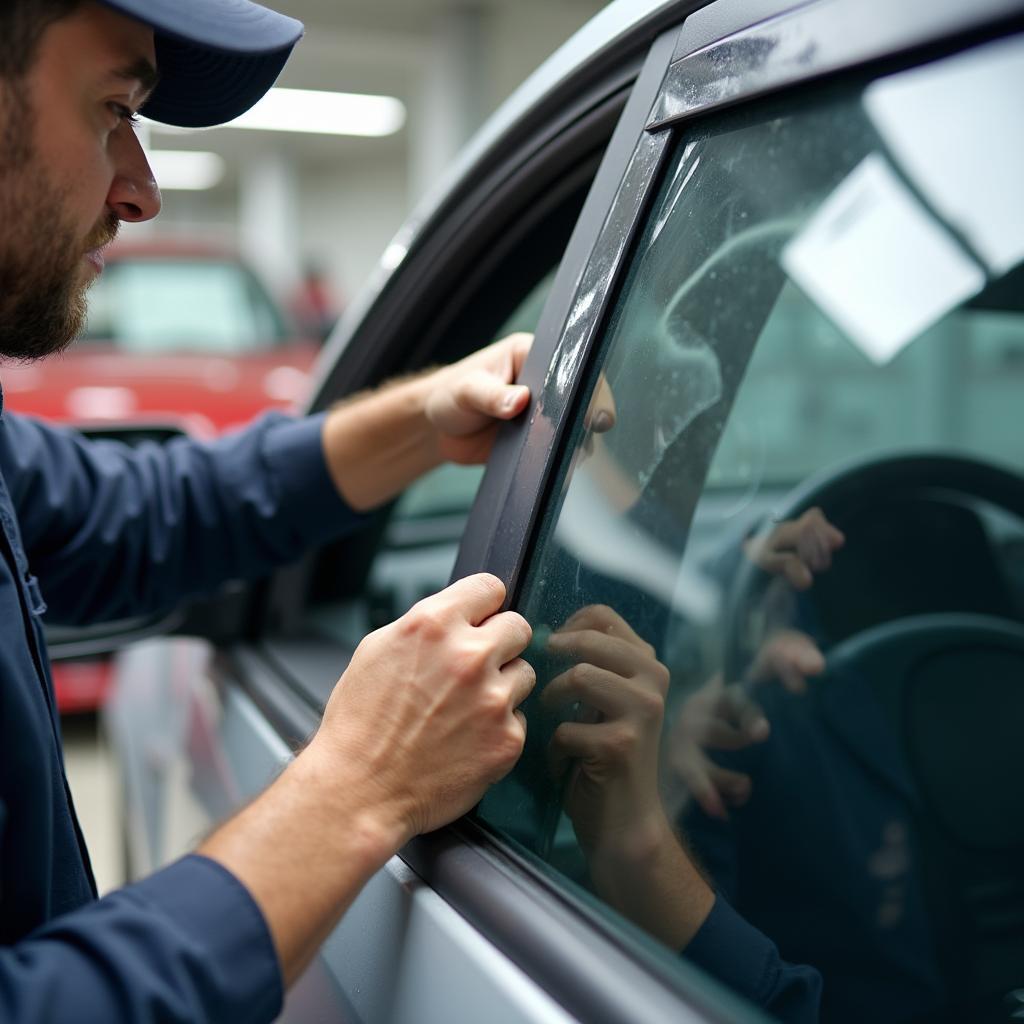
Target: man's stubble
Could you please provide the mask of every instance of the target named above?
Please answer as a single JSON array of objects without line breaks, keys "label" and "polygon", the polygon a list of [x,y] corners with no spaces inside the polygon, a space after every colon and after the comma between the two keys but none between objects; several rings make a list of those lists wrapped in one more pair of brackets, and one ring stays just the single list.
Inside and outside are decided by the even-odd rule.
[{"label": "man's stubble", "polygon": [[86,251],[113,238],[119,221],[111,214],[106,215],[83,244],[66,214],[71,187],[61,186],[34,149],[32,137],[34,111],[18,83],[0,82],[0,313],[0,357],[30,362],[63,351],[83,330],[86,313],[85,291],[88,283],[82,257]]}]

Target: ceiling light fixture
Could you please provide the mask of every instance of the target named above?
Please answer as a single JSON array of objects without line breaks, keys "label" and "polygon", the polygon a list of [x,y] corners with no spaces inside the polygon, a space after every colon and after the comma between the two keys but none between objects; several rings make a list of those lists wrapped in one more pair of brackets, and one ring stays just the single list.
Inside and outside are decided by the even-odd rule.
[{"label": "ceiling light fixture", "polygon": [[225,171],[225,162],[217,153],[203,151],[151,149],[147,151],[147,156],[157,182],[162,190],[189,190],[198,191],[213,188],[223,179]]},{"label": "ceiling light fixture", "polygon": [[397,133],[406,121],[406,108],[397,97],[281,88],[274,88],[247,113],[229,123],[226,127],[260,130],[380,137]]}]

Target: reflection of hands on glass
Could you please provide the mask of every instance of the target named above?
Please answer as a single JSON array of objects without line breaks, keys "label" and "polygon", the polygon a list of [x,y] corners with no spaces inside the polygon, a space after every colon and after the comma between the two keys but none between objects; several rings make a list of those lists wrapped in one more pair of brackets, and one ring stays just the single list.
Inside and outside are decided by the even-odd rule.
[{"label": "reflection of hands on glass", "polygon": [[578,766],[566,793],[565,806],[588,855],[612,846],[622,853],[645,832],[657,832],[665,821],[658,793],[658,753],[669,674],[652,649],[611,607],[595,605],[579,609],[548,641],[549,652],[571,659],[575,664],[546,685],[541,698],[547,709],[556,710],[578,703],[584,705],[583,719],[561,723],[555,733],[550,754],[556,771],[560,775],[574,759]]},{"label": "reflection of hands on glass", "polygon": [[788,520],[775,524],[745,541],[744,550],[748,558],[765,572],[784,577],[796,590],[806,590],[812,586],[814,575],[825,571],[831,566],[833,553],[844,545],[845,535],[830,523],[820,508],[816,507],[808,510],[795,520]]},{"label": "reflection of hands on glass", "polygon": [[749,682],[755,684],[778,680],[790,693],[803,694],[807,691],[807,678],[821,675],[825,669],[825,658],[813,639],[802,631],[791,629],[780,629],[768,638],[755,657],[747,674]]},{"label": "reflection of hands on glass", "polygon": [[807,688],[807,677],[821,674],[826,666],[824,656],[809,636],[797,630],[783,629],[769,637],[755,658],[745,682],[726,685],[719,672],[685,701],[673,729],[669,762],[702,810],[711,817],[728,820],[728,807],[742,807],[751,795],[752,784],[749,774],[722,767],[709,757],[707,750],[737,751],[765,741],[770,733],[770,725],[761,707],[750,693],[753,686],[776,680],[793,694],[804,694]]},{"label": "reflection of hands on glass", "polygon": [[580,608],[548,641],[548,650],[575,663],[549,683],[540,697],[545,706],[553,710],[580,703],[586,717],[558,725],[551,743],[551,758],[556,774],[569,773],[564,805],[587,859],[594,886],[604,900],[672,947],[682,949],[700,926],[712,906],[713,894],[693,865],[668,821],[658,791],[658,756],[669,674],[654,652],[612,608],[597,605]]}]

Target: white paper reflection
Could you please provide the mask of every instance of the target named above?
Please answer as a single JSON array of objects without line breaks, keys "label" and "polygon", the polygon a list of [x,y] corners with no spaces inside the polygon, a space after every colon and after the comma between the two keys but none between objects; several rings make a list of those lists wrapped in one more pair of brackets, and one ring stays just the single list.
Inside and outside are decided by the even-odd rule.
[{"label": "white paper reflection", "polygon": [[864,101],[867,111],[897,163],[937,213],[958,231],[997,277],[1024,260],[1024,37],[995,42],[944,61],[879,80],[866,90]]},{"label": "white paper reflection", "polygon": [[623,511],[612,506],[599,479],[600,471],[591,463],[584,462],[573,475],[554,531],[559,543],[583,565],[610,578],[625,582],[699,624],[711,623],[718,611],[721,598],[720,589],[715,581],[689,569],[679,567],[679,555],[661,544],[626,517]]},{"label": "white paper reflection", "polygon": [[802,231],[782,250],[781,263],[792,279],[835,324],[876,363],[886,363],[921,332],[984,287],[985,274],[918,201],[879,154],[866,157],[823,203]]}]

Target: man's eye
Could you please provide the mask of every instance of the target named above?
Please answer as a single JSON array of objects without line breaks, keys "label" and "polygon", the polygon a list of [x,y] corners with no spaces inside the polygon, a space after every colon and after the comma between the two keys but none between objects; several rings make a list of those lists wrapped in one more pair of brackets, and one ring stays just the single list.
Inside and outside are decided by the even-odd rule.
[{"label": "man's eye", "polygon": [[126,122],[132,125],[138,124],[139,119],[139,115],[128,107],[120,103],[113,102],[108,105],[120,122]]}]

